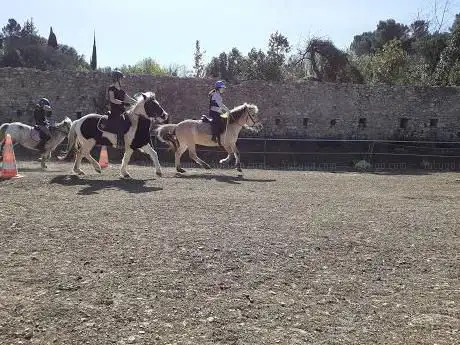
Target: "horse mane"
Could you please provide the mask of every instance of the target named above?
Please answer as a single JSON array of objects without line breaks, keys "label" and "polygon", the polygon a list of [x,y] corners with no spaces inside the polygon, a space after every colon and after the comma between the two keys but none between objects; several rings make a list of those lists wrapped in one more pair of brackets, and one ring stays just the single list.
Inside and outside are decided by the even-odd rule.
[{"label": "horse mane", "polygon": [[[135,94],[133,98],[136,100],[136,103],[131,105],[127,110],[128,113],[130,113],[142,102],[146,102],[151,99],[156,99],[156,97],[155,93],[151,91],[146,91],[148,92],[139,92]],[[144,94],[146,98],[144,100]]]},{"label": "horse mane", "polygon": [[244,104],[237,106],[230,110],[229,121],[230,125],[231,124],[235,122],[242,116],[247,109],[249,109],[253,110],[254,115],[258,113],[258,107],[254,104],[244,103]]},{"label": "horse mane", "polygon": [[71,125],[72,121],[67,115],[61,122],[57,122],[56,125],[58,126],[62,126],[67,123],[70,123]]}]

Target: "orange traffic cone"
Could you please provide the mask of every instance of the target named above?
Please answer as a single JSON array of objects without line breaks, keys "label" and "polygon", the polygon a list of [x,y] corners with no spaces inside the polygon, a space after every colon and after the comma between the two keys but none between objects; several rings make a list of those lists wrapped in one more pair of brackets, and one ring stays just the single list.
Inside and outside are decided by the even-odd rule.
[{"label": "orange traffic cone", "polygon": [[4,179],[17,178],[24,177],[19,175],[17,169],[15,156],[13,148],[12,140],[10,134],[7,134],[3,148],[3,159],[2,166],[0,172],[0,178]]},{"label": "orange traffic cone", "polygon": [[99,163],[101,167],[102,168],[106,168],[109,166],[108,155],[106,146],[101,146],[100,154]]}]

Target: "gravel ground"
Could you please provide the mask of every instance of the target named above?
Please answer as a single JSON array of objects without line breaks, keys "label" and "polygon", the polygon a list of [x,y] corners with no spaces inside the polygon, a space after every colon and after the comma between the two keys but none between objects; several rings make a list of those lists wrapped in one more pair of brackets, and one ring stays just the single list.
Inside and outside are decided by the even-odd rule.
[{"label": "gravel ground", "polygon": [[460,344],[460,184],[456,173],[388,175],[377,174],[246,170],[244,177],[237,177],[232,170],[211,170],[190,169],[185,177],[177,177],[171,168],[164,169],[165,177],[156,178],[152,167],[130,166],[133,181],[118,179],[118,165],[113,165],[98,176],[87,163],[83,167],[89,174],[81,178],[70,175],[71,163],[49,163],[49,172],[41,172],[36,161],[18,165],[23,178],[0,182],[2,201],[0,210],[0,344],[371,344]]}]

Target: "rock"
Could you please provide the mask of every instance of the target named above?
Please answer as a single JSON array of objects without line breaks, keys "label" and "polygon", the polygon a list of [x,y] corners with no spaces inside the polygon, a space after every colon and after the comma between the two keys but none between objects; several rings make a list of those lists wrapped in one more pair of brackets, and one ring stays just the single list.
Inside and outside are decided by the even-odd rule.
[{"label": "rock", "polygon": [[32,330],[28,328],[26,328],[23,333],[24,340],[25,339],[30,340],[33,336],[33,330]]}]

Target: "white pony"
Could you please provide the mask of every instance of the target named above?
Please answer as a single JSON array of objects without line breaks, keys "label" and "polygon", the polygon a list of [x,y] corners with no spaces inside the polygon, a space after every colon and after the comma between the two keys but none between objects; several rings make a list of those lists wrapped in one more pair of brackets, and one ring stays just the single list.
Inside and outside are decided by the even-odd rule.
[{"label": "white pony", "polygon": [[[6,134],[10,134],[13,142],[19,144],[24,147],[29,149],[38,151],[36,147],[40,141],[40,132],[37,128],[18,122],[11,123],[5,123],[0,126],[0,150]],[[71,127],[72,122],[70,118],[66,117],[65,119],[54,126],[50,128],[51,137],[45,144],[43,153],[41,153],[41,165],[42,169],[47,169],[46,160],[50,158],[51,154],[56,148],[67,136]]]},{"label": "white pony", "polygon": [[[136,103],[127,110],[122,124],[124,135],[124,154],[121,167],[121,177],[126,178],[131,177],[127,171],[127,165],[135,149],[149,154],[155,166],[157,175],[162,176],[160,163],[156,152],[150,144],[150,132],[151,126],[155,123],[167,123],[169,116],[157,101],[154,92],[146,92],[135,96]],[[107,120],[107,116],[92,113],[88,114],[73,122],[68,137],[68,143],[67,154],[60,159],[66,159],[75,148],[76,150],[76,156],[73,171],[79,175],[85,175],[80,167],[82,158],[86,158],[93,166],[97,173],[103,172],[98,162],[91,156],[90,152],[95,145],[111,146],[116,147],[117,142],[117,138],[116,134],[110,132],[104,131],[103,125]]]}]

